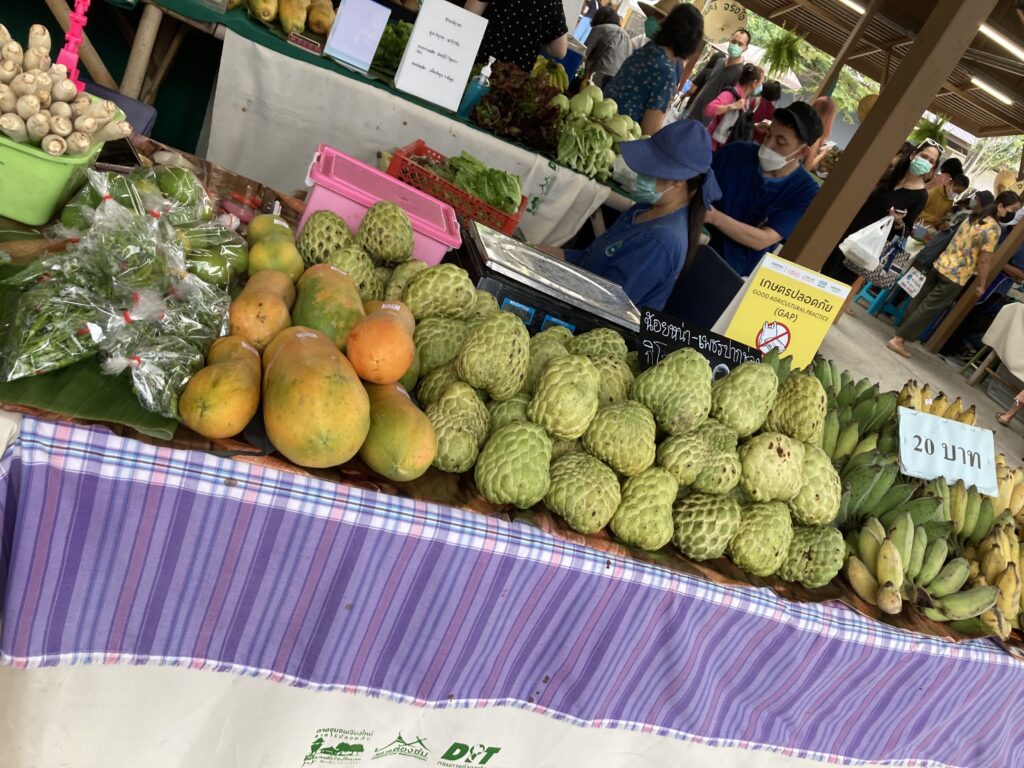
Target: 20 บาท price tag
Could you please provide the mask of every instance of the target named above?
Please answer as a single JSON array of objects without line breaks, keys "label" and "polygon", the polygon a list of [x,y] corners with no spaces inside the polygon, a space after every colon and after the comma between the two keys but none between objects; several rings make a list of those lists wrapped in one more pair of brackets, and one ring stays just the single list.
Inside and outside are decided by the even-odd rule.
[{"label": "20 \u0e1a\u0e32\u0e17 price tag", "polygon": [[901,407],[898,410],[901,472],[906,476],[929,480],[942,476],[951,484],[960,479],[968,486],[976,486],[981,494],[993,496],[998,494],[995,462],[994,435],[991,431]]}]

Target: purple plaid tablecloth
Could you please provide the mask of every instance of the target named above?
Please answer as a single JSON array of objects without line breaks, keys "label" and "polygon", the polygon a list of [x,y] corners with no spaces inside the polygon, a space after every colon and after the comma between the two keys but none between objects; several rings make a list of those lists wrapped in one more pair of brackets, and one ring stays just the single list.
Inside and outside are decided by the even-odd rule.
[{"label": "purple plaid tablecloth", "polygon": [[630,729],[707,744],[766,750],[850,766],[872,761],[903,761],[922,766],[1024,766],[1024,733],[1015,720],[1024,705],[1024,667],[986,641],[957,644],[888,628],[837,604],[792,604],[763,589],[725,587],[561,541],[535,528],[186,451],[152,447],[105,431],[25,418],[19,440],[0,462],[0,572],[3,663],[21,668],[76,663],[166,664],[219,670],[316,688],[365,693],[428,707],[514,706],[586,727]]}]

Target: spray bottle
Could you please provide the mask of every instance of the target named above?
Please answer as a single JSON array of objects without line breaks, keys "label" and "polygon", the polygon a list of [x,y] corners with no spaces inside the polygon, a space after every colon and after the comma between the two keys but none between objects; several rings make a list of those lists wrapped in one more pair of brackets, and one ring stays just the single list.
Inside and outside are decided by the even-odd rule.
[{"label": "spray bottle", "polygon": [[495,61],[495,57],[489,57],[487,64],[483,66],[481,73],[470,81],[458,111],[458,116],[468,119],[474,108],[479,102],[490,90],[491,67]]}]

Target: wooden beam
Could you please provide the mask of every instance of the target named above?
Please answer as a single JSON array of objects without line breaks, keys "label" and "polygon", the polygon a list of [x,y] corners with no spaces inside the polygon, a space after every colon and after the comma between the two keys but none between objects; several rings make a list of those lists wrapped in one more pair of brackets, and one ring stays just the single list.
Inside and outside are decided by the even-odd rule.
[{"label": "wooden beam", "polygon": [[[977,277],[972,277],[955,305],[925,343],[925,348],[934,353],[938,353],[951,336],[961,324],[971,310],[976,305],[978,298],[976,293]],[[1006,265],[1019,248],[1024,245],[1024,226],[1015,226],[994,253],[989,273],[989,285]]]},{"label": "wooden beam", "polygon": [[840,240],[861,206],[870,193],[898,145],[911,131],[939,87],[948,79],[961,55],[971,44],[981,23],[987,19],[998,0],[973,0],[970,4],[957,0],[936,0],[928,17],[915,42],[881,92],[876,103],[782,249],[783,257],[816,270],[820,269]]},{"label": "wooden beam", "polygon": [[913,43],[914,38],[903,38],[903,39],[887,42],[882,42],[868,41],[871,47],[870,49],[855,53],[848,58],[852,60],[880,52],[886,52]]},{"label": "wooden beam", "polygon": [[829,70],[815,91],[814,98],[821,97],[831,92],[841,72],[854,48],[860,41],[862,36],[885,0],[871,0],[864,12],[860,17],[835,57]]},{"label": "wooden beam", "polygon": [[992,108],[987,106],[979,100],[974,97],[973,90],[978,90],[973,86],[966,88],[958,85],[949,80],[942,86],[948,89],[968,102],[973,106],[990,116],[995,118],[1001,122],[1008,122],[1005,115],[1001,115]]},{"label": "wooden beam", "polygon": [[892,49],[887,49],[885,52],[884,62],[882,74],[882,79],[880,85],[884,87],[889,82],[892,69]]},{"label": "wooden beam", "polygon": [[781,8],[770,13],[767,18],[773,20],[782,16],[794,10],[796,10],[804,6],[807,0],[797,0],[797,1],[789,3]]}]

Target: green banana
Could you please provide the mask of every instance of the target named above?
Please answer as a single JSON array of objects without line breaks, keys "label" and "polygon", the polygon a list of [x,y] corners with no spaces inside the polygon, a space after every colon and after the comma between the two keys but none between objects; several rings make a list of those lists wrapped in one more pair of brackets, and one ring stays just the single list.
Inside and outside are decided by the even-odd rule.
[{"label": "green banana", "polygon": [[847,490],[843,492],[841,497],[839,511],[834,522],[836,526],[846,523],[849,511],[850,492]]},{"label": "green banana", "polygon": [[949,510],[950,519],[954,524],[954,532],[958,535],[963,531],[965,520],[966,508],[968,501],[968,492],[963,480],[959,480],[950,487],[949,496],[950,497]]},{"label": "green banana", "polygon": [[970,565],[966,558],[958,557],[951,560],[944,565],[934,579],[925,585],[925,589],[933,599],[940,598],[950,595],[960,590],[967,580],[970,574]]},{"label": "green banana", "polygon": [[950,487],[941,476],[938,480],[937,487],[939,491],[937,495],[941,499],[942,503],[939,513],[942,520],[951,521],[950,508],[951,503],[950,494]]},{"label": "green banana", "polygon": [[858,512],[862,513],[866,510],[871,510],[875,508],[879,502],[888,492],[892,487],[898,476],[899,467],[895,464],[890,464],[885,467],[880,474],[877,482],[865,497],[860,506]]},{"label": "green banana", "polygon": [[864,502],[868,497],[872,490],[883,478],[885,468],[877,464],[870,464],[865,466],[860,466],[848,473],[844,473],[843,478],[844,485],[849,487],[851,495],[849,511],[855,519],[860,517]]},{"label": "green banana", "polygon": [[878,517],[910,501],[917,488],[916,483],[910,482],[893,484],[874,505],[868,505],[865,510],[870,515]]},{"label": "green banana", "polygon": [[914,580],[920,586],[926,585],[936,577],[941,569],[948,553],[948,542],[944,538],[929,542],[927,546],[922,564]]},{"label": "green banana", "polygon": [[924,527],[918,526],[915,530],[910,559],[906,567],[906,578],[914,583],[923,565],[924,557],[928,544],[928,539]]},{"label": "green banana", "polygon": [[830,360],[829,362],[831,369],[831,387],[833,396],[838,395],[842,384],[842,373],[838,365],[835,361]]},{"label": "green banana", "polygon": [[831,377],[831,367],[828,362],[823,358],[817,358],[814,362],[813,372],[828,394],[832,388]]},{"label": "green banana", "polygon": [[865,377],[855,383],[854,388],[854,402],[858,403],[865,399],[865,396],[869,394],[873,387],[873,383],[869,378]]},{"label": "green banana", "polygon": [[861,453],[856,456],[850,456],[841,473],[841,477],[845,482],[853,472],[859,469],[867,466],[876,465],[880,468],[884,464],[882,455],[877,452]]},{"label": "green banana", "polygon": [[848,458],[855,447],[859,439],[859,428],[856,422],[852,422],[841,430],[837,440],[834,452],[831,457],[835,461],[843,461]]},{"label": "green banana", "polygon": [[[986,537],[993,528],[994,518],[994,507],[991,498],[985,497],[981,502],[979,509],[977,518],[970,534],[967,533],[967,522],[965,521],[963,539],[969,544],[977,545]],[[971,505],[967,508],[970,512]]]},{"label": "green banana", "polygon": [[861,435],[865,435],[870,431],[869,426],[873,419],[877,405],[874,401],[866,400],[854,406],[852,411],[853,419],[858,425]]},{"label": "green banana", "polygon": [[980,516],[980,510],[982,502],[982,498],[975,487],[973,485],[968,492],[968,500],[965,509],[963,528],[959,533],[961,540],[968,540],[973,534]]},{"label": "green banana", "polygon": [[915,527],[909,514],[905,513],[899,516],[888,531],[889,537],[895,545],[899,551],[904,570],[909,566],[915,537]]},{"label": "green banana", "polygon": [[904,513],[909,514],[915,526],[925,524],[934,521],[941,502],[938,498],[922,497],[913,500],[880,516],[879,520],[887,527],[891,526],[900,515]]},{"label": "green banana", "polygon": [[770,366],[778,377],[780,358],[780,354],[778,348],[773,348],[768,353],[764,354],[761,360],[761,363]]},{"label": "green banana", "polygon": [[888,453],[897,453],[899,450],[899,440],[898,435],[890,430],[883,430],[878,441],[878,449],[883,452]]},{"label": "green banana", "polygon": [[900,551],[891,538],[887,537],[880,546],[876,564],[875,573],[877,581],[881,584],[891,583],[897,590],[902,587],[905,574]]},{"label": "green banana", "polygon": [[950,621],[970,619],[992,609],[995,605],[999,594],[997,587],[989,585],[984,585],[951,594],[935,600],[935,607]]},{"label": "green banana", "polygon": [[777,376],[781,384],[784,381],[789,377],[792,367],[792,363],[793,361],[792,356],[787,356],[780,359],[777,369]]},{"label": "green banana", "polygon": [[851,453],[851,458],[855,457],[863,453],[872,452],[876,450],[878,441],[878,433],[872,433],[863,437]]},{"label": "green banana", "polygon": [[896,411],[898,394],[894,392],[888,392],[879,396],[875,404],[871,420],[868,423],[866,431],[877,431],[894,417]]},{"label": "green banana", "polygon": [[857,548],[860,558],[868,567],[873,574],[877,563],[879,550],[884,539],[884,530],[881,536],[873,529],[866,525],[857,533]]},{"label": "green banana", "polygon": [[877,580],[862,560],[852,555],[846,559],[845,572],[847,580],[860,598],[871,605],[876,605],[879,588]]},{"label": "green banana", "polygon": [[822,439],[822,449],[827,456],[832,457],[835,451],[840,429],[838,414],[836,409],[831,409],[827,412],[823,428]]},{"label": "green banana", "polygon": [[[854,391],[852,386],[848,386],[844,384],[835,398],[837,404],[840,408],[854,405]],[[846,375],[844,371],[844,376]]]}]

